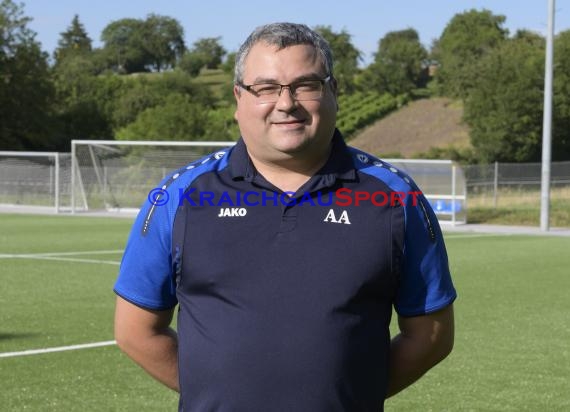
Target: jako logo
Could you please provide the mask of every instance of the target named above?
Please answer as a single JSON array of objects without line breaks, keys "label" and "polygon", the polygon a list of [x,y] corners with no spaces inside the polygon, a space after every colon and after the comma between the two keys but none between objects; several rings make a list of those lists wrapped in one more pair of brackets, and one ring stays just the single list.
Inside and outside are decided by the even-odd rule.
[{"label": "jako logo", "polygon": [[351,224],[346,210],[342,212],[339,218],[337,219],[333,210],[334,209],[330,209],[326,216],[323,222],[340,223],[347,224]]},{"label": "jako logo", "polygon": [[218,217],[242,217],[246,215],[248,211],[244,208],[221,208],[219,212]]}]

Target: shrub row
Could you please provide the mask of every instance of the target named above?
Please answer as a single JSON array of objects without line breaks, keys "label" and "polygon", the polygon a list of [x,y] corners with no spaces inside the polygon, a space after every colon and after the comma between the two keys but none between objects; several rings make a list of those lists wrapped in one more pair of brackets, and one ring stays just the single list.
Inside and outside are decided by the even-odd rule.
[{"label": "shrub row", "polygon": [[400,106],[405,100],[401,97],[395,97],[389,94],[366,93],[357,93],[339,98],[339,112],[337,120],[337,126],[342,132],[347,139],[353,136],[355,132],[375,122]]}]

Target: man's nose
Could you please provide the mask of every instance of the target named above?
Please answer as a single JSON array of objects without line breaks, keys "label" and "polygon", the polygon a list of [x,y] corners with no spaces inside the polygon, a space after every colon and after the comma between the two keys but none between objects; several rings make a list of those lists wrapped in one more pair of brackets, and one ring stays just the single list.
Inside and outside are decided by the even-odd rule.
[{"label": "man's nose", "polygon": [[282,86],[281,90],[278,97],[276,104],[280,110],[291,110],[291,108],[296,108],[296,101],[293,95],[293,91],[290,86]]}]

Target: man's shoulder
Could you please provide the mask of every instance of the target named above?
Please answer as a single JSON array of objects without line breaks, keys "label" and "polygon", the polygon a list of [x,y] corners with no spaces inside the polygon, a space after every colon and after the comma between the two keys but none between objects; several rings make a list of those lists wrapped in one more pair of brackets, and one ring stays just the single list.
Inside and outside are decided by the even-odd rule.
[{"label": "man's shoulder", "polygon": [[352,157],[356,169],[360,172],[371,176],[387,185],[392,189],[398,191],[404,191],[417,190],[417,186],[411,177],[404,171],[385,160],[352,146],[347,146],[347,150]]},{"label": "man's shoulder", "polygon": [[219,173],[227,167],[228,159],[233,148],[229,147],[203,156],[178,169],[174,170],[167,174],[157,186],[149,191],[147,198],[140,210],[139,215],[144,217],[144,221],[142,233],[146,234],[146,229],[154,215],[160,215],[159,219],[166,219],[172,223],[182,200],[182,194],[200,177],[210,173]]},{"label": "man's shoulder", "polygon": [[171,171],[161,183],[161,189],[166,190],[170,190],[189,186],[192,182],[203,174],[220,172],[227,167],[229,156],[234,147],[227,147],[203,156],[178,169]]}]

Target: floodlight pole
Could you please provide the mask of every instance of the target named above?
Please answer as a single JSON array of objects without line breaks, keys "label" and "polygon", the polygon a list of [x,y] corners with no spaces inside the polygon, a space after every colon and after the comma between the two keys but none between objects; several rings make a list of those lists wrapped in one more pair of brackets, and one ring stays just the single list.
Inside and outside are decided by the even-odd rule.
[{"label": "floodlight pole", "polygon": [[543,231],[549,231],[550,186],[551,144],[552,107],[553,60],[554,21],[555,5],[555,0],[549,0],[548,11],[548,28],[546,46],[544,96],[543,122],[542,157],[541,194],[540,229]]}]

